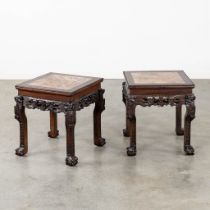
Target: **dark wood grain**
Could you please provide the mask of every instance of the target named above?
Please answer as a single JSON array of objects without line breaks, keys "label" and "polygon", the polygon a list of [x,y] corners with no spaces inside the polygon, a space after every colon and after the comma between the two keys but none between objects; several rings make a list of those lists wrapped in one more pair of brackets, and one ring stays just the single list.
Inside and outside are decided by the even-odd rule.
[{"label": "dark wood grain", "polygon": [[195,107],[194,103],[187,105],[186,108],[185,120],[184,131],[184,150],[187,155],[194,155],[194,149],[191,145],[191,122],[195,117]]},{"label": "dark wood grain", "polygon": [[93,114],[93,118],[94,124],[93,123],[94,137],[94,144],[97,146],[103,146],[106,142],[104,138],[102,138],[101,133],[101,114],[105,109],[105,99],[103,98],[104,90],[100,89],[98,92],[98,99],[95,103],[95,106]]},{"label": "dark wood grain", "polygon": [[182,127],[182,104],[181,106],[180,104],[176,106],[176,134],[179,136],[184,135],[184,129]]},{"label": "dark wood grain", "polygon": [[122,101],[124,102],[126,109],[126,117],[125,115],[126,123],[126,127],[127,128],[123,129],[123,134],[125,137],[129,137],[130,135],[129,131],[130,129],[129,121],[128,116],[128,103],[126,103],[126,98],[124,92],[122,95]]},{"label": "dark wood grain", "polygon": [[[98,146],[103,146],[105,143],[105,139],[101,135],[101,114],[105,108],[105,100],[103,97],[104,91],[101,87],[102,78],[88,77],[88,81],[81,84],[71,89],[66,88],[65,90],[49,88],[45,88],[37,86],[30,86],[31,82],[41,78],[44,78],[52,74],[61,75],[56,73],[50,73],[39,77],[22,83],[15,86],[18,91],[18,96],[14,98],[16,99],[15,114],[15,118],[19,121],[20,127],[20,147],[16,150],[16,154],[22,156],[28,152],[27,120],[25,113],[25,108],[34,109],[38,109],[42,111],[50,111],[50,130],[47,135],[52,138],[56,138],[58,136],[59,132],[57,128],[57,113],[61,113],[61,112],[65,114],[66,136],[66,147],[67,153],[66,160],[66,164],[70,166],[74,166],[78,163],[78,159],[75,155],[75,139],[74,132],[76,121],[76,112],[90,105],[91,104],[95,103],[93,118],[94,124],[94,144]],[[56,85],[52,85],[50,82],[50,87]],[[83,76],[79,77],[87,78]]]},{"label": "dark wood grain", "polygon": [[15,119],[18,120],[20,128],[20,144],[19,148],[16,149],[16,155],[21,156],[25,155],[28,151],[28,139],[27,122],[27,118],[25,112],[25,107],[23,105],[23,98],[21,97],[16,97],[15,99],[16,103],[15,110]]},{"label": "dark wood grain", "polygon": [[75,145],[74,134],[74,130],[76,122],[76,111],[70,111],[65,114],[66,136],[66,151],[67,155],[66,160],[66,164],[70,166],[74,166],[78,163],[78,159],[75,155]]},{"label": "dark wood grain", "polygon": [[50,131],[48,132],[48,136],[51,138],[56,138],[59,134],[59,132],[57,128],[57,113],[56,113],[52,111],[50,111]]},{"label": "dark wood grain", "polygon": [[[183,84],[149,84],[139,85],[134,82],[131,73],[134,71],[128,72],[127,70],[124,74],[126,82],[123,82],[122,87],[122,99],[126,106],[126,127],[123,131],[124,136],[130,137],[130,145],[127,149],[127,153],[130,157],[136,154],[136,122],[135,109],[138,104],[143,107],[158,106],[162,107],[168,105],[172,106],[176,106],[176,135],[184,135],[184,150],[187,155],[194,155],[194,149],[191,145],[191,122],[195,117],[195,97],[192,90],[194,87],[193,83],[187,76],[183,71],[177,71],[183,80]],[[184,105],[186,106],[186,110],[184,128],[183,130],[182,126],[182,107]]]},{"label": "dark wood grain", "polygon": [[131,100],[127,100],[127,106],[126,104],[127,114],[128,114],[127,119],[129,123],[129,128],[128,126],[129,132],[128,132],[130,136],[130,145],[127,149],[127,155],[130,156],[135,156],[136,154],[136,121],[135,110],[136,106],[135,102]]}]

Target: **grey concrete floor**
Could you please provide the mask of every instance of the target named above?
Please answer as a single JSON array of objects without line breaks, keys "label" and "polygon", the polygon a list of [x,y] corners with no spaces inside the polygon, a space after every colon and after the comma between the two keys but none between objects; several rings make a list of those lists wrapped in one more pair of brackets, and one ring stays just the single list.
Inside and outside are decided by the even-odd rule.
[{"label": "grey concrete floor", "polygon": [[129,142],[128,138],[123,137],[122,132],[125,122],[125,107],[121,100],[121,80],[106,80],[103,84],[106,91],[106,109],[103,113],[102,123],[103,127],[103,135],[108,143],[102,148],[98,148],[93,145],[92,124],[92,115],[93,105],[77,113],[76,138],[76,154],[79,159],[79,164],[75,167],[65,166],[65,130],[63,114],[59,114],[59,124],[60,136],[56,139],[51,139],[46,136],[49,129],[49,118],[48,113],[37,110],[27,110],[29,133],[29,154],[25,157],[18,157],[14,154],[14,150],[19,144],[19,130],[18,123],[14,118],[13,108],[14,104],[13,97],[17,94],[14,85],[20,81],[0,81],[0,135],[0,209],[6,210],[11,209],[26,210],[30,209],[53,210],[77,209],[86,210],[158,210],[162,209],[179,210],[185,209],[198,210],[210,210],[210,80],[195,80],[196,87],[195,92],[197,99],[196,103],[197,107],[196,119],[192,123],[192,143],[196,152],[195,156],[185,156],[183,152],[183,137],[177,137],[174,132],[175,126],[175,107],[169,107],[137,108],[137,140],[138,152],[136,157],[127,157],[126,148]]}]

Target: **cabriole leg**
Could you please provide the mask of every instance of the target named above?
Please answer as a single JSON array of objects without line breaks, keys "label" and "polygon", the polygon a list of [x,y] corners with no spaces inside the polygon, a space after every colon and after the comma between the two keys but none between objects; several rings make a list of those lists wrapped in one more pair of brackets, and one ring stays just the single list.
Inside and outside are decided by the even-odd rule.
[{"label": "cabriole leg", "polygon": [[195,107],[194,103],[192,104],[186,105],[185,123],[184,132],[184,150],[187,156],[188,155],[193,155],[194,153],[194,149],[191,145],[191,122],[195,117]]},{"label": "cabriole leg", "polygon": [[184,135],[184,129],[182,127],[182,106],[183,105],[179,104],[177,105],[176,106],[176,134],[179,136]]},{"label": "cabriole leg", "polygon": [[136,154],[136,121],[135,110],[136,106],[134,102],[129,100],[128,98],[127,105],[128,115],[129,127],[130,141],[130,145],[127,149],[127,155],[130,156],[135,156]]},{"label": "cabriole leg", "polygon": [[15,119],[19,121],[20,131],[20,147],[16,149],[16,155],[21,156],[25,155],[28,151],[28,140],[27,123],[27,118],[25,114],[25,108],[23,104],[24,99],[23,98],[22,96],[19,96],[15,97],[16,104],[15,109]]},{"label": "cabriole leg", "polygon": [[98,91],[98,99],[95,103],[95,106],[93,114],[93,118],[94,126],[93,124],[94,134],[94,144],[97,146],[103,146],[106,142],[104,138],[102,138],[101,131],[101,114],[105,109],[105,99],[103,97],[104,91],[105,90],[101,89],[99,90]]},{"label": "cabriole leg", "polygon": [[129,126],[128,111],[128,107],[126,101],[126,93],[125,86],[125,82],[122,83],[123,88],[122,93],[122,101],[124,102],[126,109],[126,127],[127,128],[123,129],[123,134],[125,137],[129,137],[130,136],[129,133]]},{"label": "cabriole leg", "polygon": [[126,102],[125,106],[126,104],[126,127],[127,128],[123,129],[123,134],[125,137],[129,137],[130,135],[129,128],[130,130],[129,124],[130,120],[129,122],[128,111],[128,107]]},{"label": "cabriole leg", "polygon": [[78,163],[78,159],[75,155],[75,141],[74,130],[76,122],[76,111],[70,111],[65,114],[66,136],[66,149],[67,155],[66,160],[66,164],[70,166],[74,166]]}]

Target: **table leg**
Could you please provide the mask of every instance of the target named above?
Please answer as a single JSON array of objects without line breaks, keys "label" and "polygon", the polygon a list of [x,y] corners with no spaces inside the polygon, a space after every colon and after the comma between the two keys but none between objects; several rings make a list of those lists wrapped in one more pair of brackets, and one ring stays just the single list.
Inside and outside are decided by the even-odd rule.
[{"label": "table leg", "polygon": [[184,129],[182,127],[182,106],[183,105],[179,104],[177,105],[176,106],[176,134],[179,136],[184,135]]},{"label": "table leg", "polygon": [[66,136],[66,152],[67,150],[66,164],[70,166],[74,166],[78,163],[78,159],[75,155],[75,142],[74,130],[76,122],[76,111],[70,111],[65,114]]},{"label": "table leg", "polygon": [[102,138],[101,133],[101,114],[105,109],[105,99],[103,97],[104,91],[105,90],[101,89],[99,90],[98,91],[98,99],[95,103],[95,106],[93,114],[93,118],[94,126],[93,124],[94,132],[93,130],[94,136],[94,144],[97,146],[103,146],[106,142],[104,138]]},{"label": "table leg", "polygon": [[57,128],[57,113],[50,111],[50,131],[48,133],[48,137],[52,138],[56,138],[59,134],[59,132]]},{"label": "table leg", "polygon": [[185,123],[184,132],[184,150],[187,156],[188,155],[193,155],[194,153],[194,149],[191,145],[191,122],[195,117],[195,105],[193,104],[188,104],[190,105],[186,105]]},{"label": "table leg", "polygon": [[130,141],[130,145],[127,149],[127,155],[130,156],[135,156],[136,154],[136,121],[135,110],[136,106],[135,103],[129,100],[128,100],[126,104],[127,106],[128,118],[127,118],[129,123],[129,127]]},{"label": "table leg", "polygon": [[25,108],[23,104],[23,100],[24,100],[22,96],[19,96],[15,97],[16,104],[15,109],[15,119],[19,121],[20,131],[20,147],[16,149],[16,155],[21,156],[25,155],[28,151],[28,140],[27,123],[27,118],[25,112]]},{"label": "table leg", "polygon": [[129,126],[128,111],[128,107],[126,102],[126,98],[123,92],[122,97],[124,99],[122,99],[126,107],[126,127],[127,128],[123,129],[123,134],[125,137],[129,137],[130,136],[129,131]]}]

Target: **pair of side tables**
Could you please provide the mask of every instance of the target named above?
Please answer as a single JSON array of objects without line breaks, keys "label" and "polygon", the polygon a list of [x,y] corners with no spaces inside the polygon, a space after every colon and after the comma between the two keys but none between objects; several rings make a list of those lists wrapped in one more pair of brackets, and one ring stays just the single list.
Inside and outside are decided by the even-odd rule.
[{"label": "pair of side tables", "polygon": [[[15,97],[16,104],[15,109],[15,118],[19,121],[20,129],[20,146],[16,150],[16,155],[21,156],[25,155],[28,151],[28,142],[27,119],[25,112],[25,108],[33,109],[37,109],[50,112],[50,130],[47,135],[51,138],[56,138],[59,134],[57,127],[57,113],[63,112],[65,115],[66,137],[66,164],[70,166],[74,166],[78,163],[78,159],[75,155],[75,139],[74,132],[76,121],[76,112],[88,106],[93,103],[95,103],[93,123],[94,143],[97,146],[102,146],[106,143],[101,134],[101,114],[105,109],[104,89],[101,88],[102,78],[70,75],[55,73],[49,73],[39,77],[22,83],[16,86],[19,95]],[[123,131],[124,136],[130,137],[130,145],[127,149],[127,156],[136,156],[136,122],[135,109],[137,105],[145,107],[156,106],[163,106],[167,105],[176,106],[176,135],[184,135],[184,150],[187,155],[194,155],[194,150],[190,143],[191,137],[191,122],[195,117],[195,97],[192,91],[194,87],[193,83],[183,71],[124,71],[125,81],[122,85],[122,98],[126,108],[126,127]],[[186,105],[186,112],[184,120],[184,130],[182,127],[182,105]]]}]

